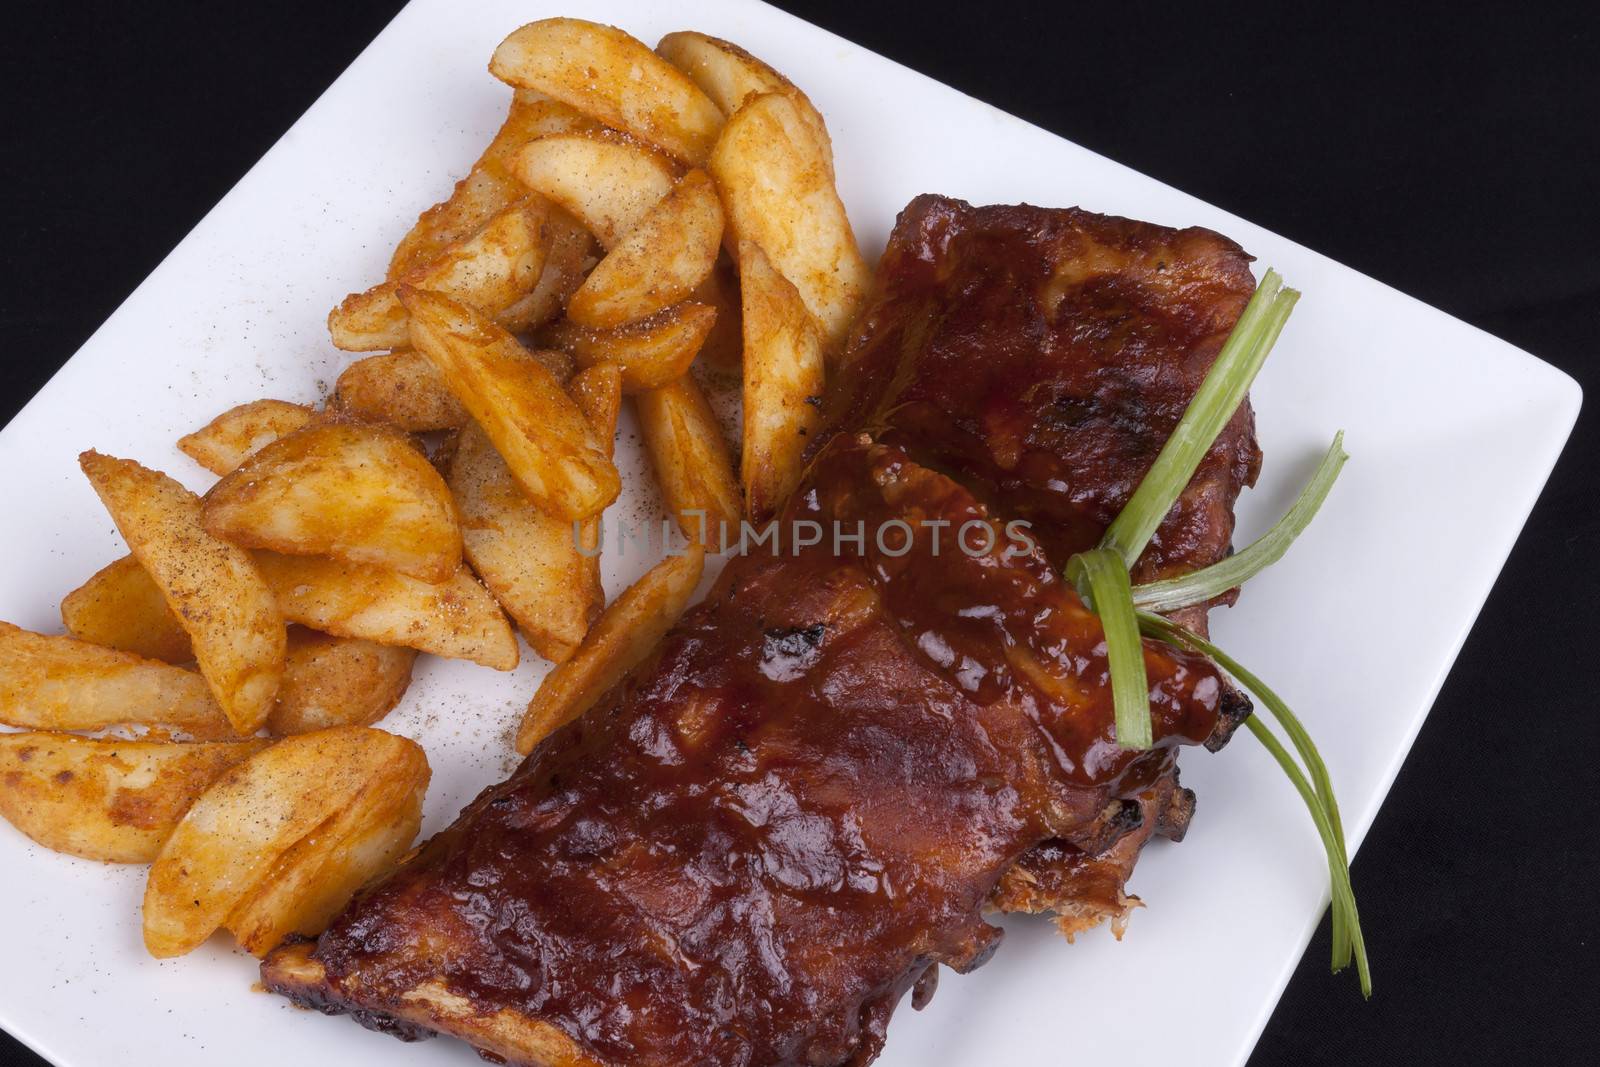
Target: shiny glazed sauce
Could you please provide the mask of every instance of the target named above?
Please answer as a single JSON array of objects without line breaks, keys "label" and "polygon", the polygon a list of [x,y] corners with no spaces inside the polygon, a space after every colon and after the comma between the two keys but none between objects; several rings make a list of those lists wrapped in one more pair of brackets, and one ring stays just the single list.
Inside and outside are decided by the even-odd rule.
[{"label": "shiny glazed sauce", "polygon": [[785,518],[875,526],[899,518],[915,532],[904,555],[819,545],[793,556],[736,558],[635,680],[535,751],[510,780],[485,792],[459,821],[337,922],[315,950],[336,996],[348,975],[359,975],[362,1008],[381,1010],[421,983],[438,979],[486,1013],[508,1008],[556,1025],[603,1063],[752,1065],[865,1064],[878,1052],[894,1004],[938,962],[964,972],[989,958],[1001,934],[980,915],[1003,872],[1040,841],[1087,841],[1116,797],[1135,794],[1169,769],[1171,746],[1204,742],[1219,722],[1223,683],[1209,661],[1152,643],[1146,651],[1158,748],[1138,754],[1116,748],[1101,628],[1039,553],[1004,558],[1004,539],[986,556],[933,551],[924,519],[986,520],[984,509],[958,484],[863,436],[838,436],[819,458]]}]

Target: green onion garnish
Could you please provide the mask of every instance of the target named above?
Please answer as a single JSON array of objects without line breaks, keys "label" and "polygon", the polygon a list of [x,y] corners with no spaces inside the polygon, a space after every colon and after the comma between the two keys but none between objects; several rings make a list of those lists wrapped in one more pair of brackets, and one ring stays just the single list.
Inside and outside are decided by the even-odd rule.
[{"label": "green onion garnish", "polygon": [[1095,549],[1072,557],[1068,563],[1068,575],[1090,608],[1098,614],[1104,632],[1114,705],[1116,738],[1120,748],[1147,750],[1153,743],[1148,684],[1139,625],[1135,615],[1127,567],[1116,553],[1105,549]]},{"label": "green onion garnish", "polygon": [[1200,387],[1150,469],[1102,539],[1101,546],[1116,551],[1131,569],[1248,391],[1300,294],[1296,290],[1282,288],[1282,277],[1268,269]]},{"label": "green onion garnish", "polygon": [[[1106,636],[1119,746],[1132,749],[1148,748],[1153,741],[1141,643],[1128,639],[1134,608],[1127,574],[1200,465],[1218,435],[1236,411],[1270,351],[1299,294],[1282,286],[1281,276],[1268,269],[1180,421],[1131,497],[1107,530],[1096,553],[1083,553],[1068,562],[1068,575],[1086,602],[1097,602]],[[1121,559],[1120,578],[1097,553],[1107,551]]]},{"label": "green onion garnish", "polygon": [[1175,578],[1140,585],[1133,588],[1133,601],[1136,607],[1158,612],[1166,612],[1206,602],[1240,585],[1281,558],[1300,533],[1309,525],[1327,496],[1348,456],[1342,448],[1343,432],[1339,431],[1312,477],[1293,505],[1267,533],[1243,550],[1215,564]]},{"label": "green onion garnish", "polygon": [[1322,839],[1330,868],[1333,955],[1332,968],[1336,974],[1354,959],[1364,997],[1371,995],[1371,975],[1349,871],[1349,863],[1340,813],[1324,760],[1299,719],[1279,696],[1251,672],[1212,643],[1158,615],[1139,610],[1138,622],[1146,634],[1208,655],[1261,701],[1283,728],[1309,771],[1310,781],[1259,716],[1247,718],[1246,725],[1273,756],[1302,797]]}]

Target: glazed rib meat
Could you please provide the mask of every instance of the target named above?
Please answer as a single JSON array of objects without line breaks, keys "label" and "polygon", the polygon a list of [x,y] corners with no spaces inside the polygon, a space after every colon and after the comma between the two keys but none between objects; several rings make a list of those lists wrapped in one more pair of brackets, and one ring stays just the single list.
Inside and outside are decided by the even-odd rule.
[{"label": "glazed rib meat", "polygon": [[[1149,441],[1197,383],[1250,290],[1244,254],[1216,235],[1033,208],[983,208],[925,196],[902,214],[860,330],[827,402],[831,427],[779,529],[814,523],[824,535],[808,547],[797,538],[732,559],[713,589],[627,682],[549,740],[393,875],[361,896],[318,941],[279,949],[262,967],[269,989],[407,1038],[446,1032],[513,1063],[545,1065],[864,1065],[878,1055],[893,1008],[913,986],[924,1000],[938,964],[968,972],[995,951],[1000,932],[981,918],[988,907],[1057,911],[1070,929],[1122,914],[1126,874],[1150,835],[1180,836],[1194,799],[1175,782],[1178,747],[1221,742],[1248,707],[1207,659],[1146,643],[1156,747],[1143,753],[1118,748],[1100,624],[1057,573],[1058,554],[1093,542],[1092,519],[1133,486],[1155,455]],[[1211,459],[1142,567],[1161,574],[1226,553],[1233,497],[1257,464],[1247,413]],[[1013,516],[1034,522],[1035,546],[1006,528]],[[1090,456],[1071,451],[1083,428]]]}]

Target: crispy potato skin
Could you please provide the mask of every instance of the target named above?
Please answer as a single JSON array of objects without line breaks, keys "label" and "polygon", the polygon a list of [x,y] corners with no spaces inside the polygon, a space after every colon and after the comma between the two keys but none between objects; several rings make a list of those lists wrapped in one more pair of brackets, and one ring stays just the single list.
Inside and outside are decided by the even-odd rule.
[{"label": "crispy potato skin", "polygon": [[178,448],[212,473],[222,475],[229,473],[264,446],[307,425],[317,416],[310,407],[279,400],[263,399],[239,405],[219,415],[204,427],[179,439]]},{"label": "crispy potato skin", "polygon": [[619,244],[673,188],[678,170],[668,158],[633,140],[610,133],[575,133],[544,136],[524,146],[510,159],[509,167],[521,183],[557,204],[579,222],[608,250]]},{"label": "crispy potato skin", "polygon": [[537,137],[553,133],[598,128],[596,123],[568,106],[532,90],[514,90],[506,119],[467,176],[457,183],[450,197],[422,213],[394,252],[385,278],[395,282],[437,259],[450,246],[473,236],[494,216],[526,195],[526,190],[506,168],[510,156],[523,145]]},{"label": "crispy potato skin", "polygon": [[245,550],[214,537],[204,530],[201,501],[172,478],[132,462],[89,451],[80,455],[80,464],[136,557],[161,590],[169,606],[189,634],[201,671],[221,708],[241,736],[258,731],[270,710],[281,678],[286,640],[284,623],[272,594]]},{"label": "crispy potato skin", "polygon": [[268,732],[278,737],[340,726],[366,726],[378,721],[396,706],[408,688],[417,653],[414,649],[385,645],[364,639],[332,636],[298,626],[290,627],[285,673],[276,703],[267,721]]},{"label": "crispy potato skin", "polygon": [[618,597],[603,613],[573,657],[547,675],[530,704],[516,736],[517,752],[527,756],[541,740],[585,711],[643,661],[682,614],[703,573],[704,551],[692,543],[682,556],[669,556]]},{"label": "crispy potato skin", "polygon": [[[420,800],[430,775],[425,755],[416,743],[367,727],[342,727],[291,737],[259,752],[221,775],[194,803],[166,841],[150,869],[143,906],[145,944],[153,956],[168,957],[189,953],[222,925],[235,930],[248,950],[264,953],[290,932],[314,934],[366,879],[382,871],[410,843],[420,822]],[[374,832],[379,840],[376,848],[367,836]]]},{"label": "crispy potato skin", "polygon": [[589,329],[564,319],[541,333],[544,341],[571,353],[581,367],[613,364],[621,368],[623,389],[630,395],[666,385],[684,375],[716,325],[717,310],[709,305],[685,301],[643,320],[612,330]]},{"label": "crispy potato skin", "polygon": [[131,554],[107,565],[62,599],[60,610],[64,626],[71,635],[83,641],[171,663],[186,663],[195,659],[189,636],[170,609],[159,588]]},{"label": "crispy potato skin", "polygon": [[830,359],[842,351],[848,330],[870,284],[871,272],[862,256],[818,141],[793,99],[781,92],[750,97],[730,118],[707,166],[721,193],[731,238],[737,242],[752,241],[761,247],[777,270],[794,285],[818,324]]},{"label": "crispy potato skin", "polygon": [[641,432],[668,510],[674,515],[685,537],[715,551],[720,546],[724,529],[736,537],[742,512],[739,484],[733,472],[731,453],[719,422],[702,390],[686,375],[660,387],[640,393],[634,399]]},{"label": "crispy potato skin", "polygon": [[454,503],[441,476],[410,438],[389,426],[352,420],[322,420],[271,443],[218,483],[205,498],[204,528],[212,535],[242,546],[302,555],[327,555],[344,561],[385,566],[428,582],[448,581],[461,564],[461,539]]},{"label": "crispy potato skin", "polygon": [[266,738],[234,742],[181,744],[117,739],[93,739],[58,733],[0,734],[0,814],[41,846],[87,859],[120,863],[152,862],[172,830],[196,798],[223,772],[271,744]]},{"label": "crispy potato skin", "polygon": [[447,583],[429,583],[383,568],[309,556],[291,556],[262,551],[254,556],[286,619],[329,634],[403,646],[449,658],[467,659],[498,670],[514,670],[520,657],[517,642],[503,613],[488,592],[463,567]]},{"label": "crispy potato skin", "polygon": [[687,173],[600,262],[573,295],[567,309],[568,318],[582,326],[607,330],[643,319],[687,298],[711,273],[721,247],[724,220],[718,194],[708,175],[698,168]]},{"label": "crispy potato skin", "polygon": [[801,477],[806,449],[815,439],[822,422],[820,411],[825,375],[821,338],[796,289],[773,268],[760,247],[747,241],[740,248],[742,311],[744,337],[742,458],[740,467],[748,515],[757,522],[772,518]]},{"label": "crispy potato skin", "polygon": [[410,285],[442,292],[497,318],[531,293],[541,278],[547,248],[545,230],[545,201],[538,197],[524,197],[488,221],[478,233],[445,249],[437,258],[395,281],[387,281],[361,293],[351,294],[329,314],[328,327],[335,347],[351,351],[369,351],[409,345],[408,317],[396,294],[399,286]]},{"label": "crispy potato skin", "polygon": [[613,128],[626,132],[690,164],[702,163],[711,148],[724,117],[717,107],[688,77],[649,50],[647,46],[618,28],[571,18],[553,18],[530,23],[513,32],[497,48],[490,62],[490,73],[513,86],[540,91]]},{"label": "crispy potato skin", "polygon": [[434,293],[402,286],[401,298],[412,315],[412,337],[417,349],[433,363],[451,389],[488,436],[529,498],[554,516],[576,520],[597,514],[616,498],[621,488],[620,476],[592,428],[555,377],[528,354],[516,339],[471,309]]},{"label": "crispy potato skin", "polygon": [[203,677],[191,671],[132,653],[101,647],[71,637],[39,635],[0,621],[0,723],[27,729],[62,730],[94,730],[116,725],[151,725],[169,727],[207,740],[228,737],[234,732]]}]

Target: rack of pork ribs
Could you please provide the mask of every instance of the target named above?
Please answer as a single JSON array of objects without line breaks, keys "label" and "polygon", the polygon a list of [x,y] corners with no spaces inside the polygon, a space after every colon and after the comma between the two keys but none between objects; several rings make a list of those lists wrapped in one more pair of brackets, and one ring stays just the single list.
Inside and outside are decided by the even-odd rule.
[{"label": "rack of pork ribs", "polygon": [[[919,1009],[932,994],[939,963],[965,973],[989,959],[1001,938],[985,911],[1053,912],[1068,934],[1108,921],[1118,930],[1135,901],[1123,886],[1150,837],[1182,838],[1195,798],[1178,784],[1177,751],[1187,744],[1219,749],[1251,707],[1208,659],[1147,641],[1155,748],[1138,752],[1118,748],[1102,629],[1059,572],[1069,554],[1092,547],[1155,459],[1254,289],[1248,255],[1224,237],[1088,213],[918,197],[900,214],[869,299],[823,401],[828,429],[782,519],[872,529],[901,520],[884,538],[738,556],[631,679],[545,743],[388,878],[362,894],[319,940],[282,947],[263,964],[265,985],[299,1003],[410,1039],[443,1032],[511,1063],[541,1065],[866,1065],[879,1053],[893,1008],[909,989]],[[1132,572],[1135,582],[1191,571],[1228,554],[1236,495],[1254,480],[1261,460],[1247,403],[1229,425]],[[988,554],[955,548],[955,533],[976,519],[1000,533]],[[1026,519],[1032,552],[1002,530]],[[1203,629],[1204,608],[1179,620]]]}]

